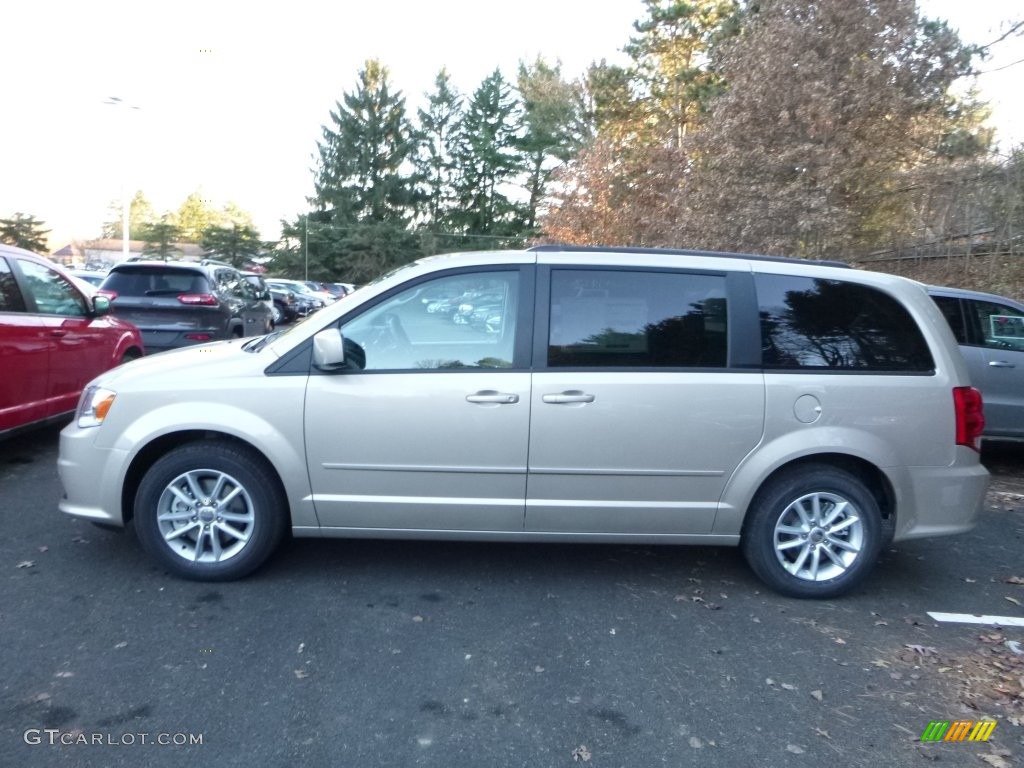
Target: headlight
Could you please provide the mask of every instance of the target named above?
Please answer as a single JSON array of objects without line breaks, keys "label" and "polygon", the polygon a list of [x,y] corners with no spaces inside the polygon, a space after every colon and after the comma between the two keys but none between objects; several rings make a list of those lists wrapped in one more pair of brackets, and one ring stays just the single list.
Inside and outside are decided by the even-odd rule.
[{"label": "headlight", "polygon": [[79,403],[77,418],[77,424],[79,428],[95,427],[102,424],[116,397],[116,393],[108,389],[95,385],[91,385],[85,389]]}]

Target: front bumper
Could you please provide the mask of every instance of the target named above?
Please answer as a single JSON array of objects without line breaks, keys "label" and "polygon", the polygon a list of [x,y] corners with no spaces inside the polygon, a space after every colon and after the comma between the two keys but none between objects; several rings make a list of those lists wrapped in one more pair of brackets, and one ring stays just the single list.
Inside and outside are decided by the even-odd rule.
[{"label": "front bumper", "polygon": [[81,429],[73,422],[61,432],[57,469],[64,493],[58,505],[60,511],[70,515],[114,526],[124,526],[121,494],[128,457],[125,451],[103,448],[96,446],[97,428]]}]

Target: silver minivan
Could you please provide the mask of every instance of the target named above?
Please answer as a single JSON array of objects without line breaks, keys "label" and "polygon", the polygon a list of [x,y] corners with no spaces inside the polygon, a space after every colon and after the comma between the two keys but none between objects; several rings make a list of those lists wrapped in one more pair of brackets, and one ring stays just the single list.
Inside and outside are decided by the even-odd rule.
[{"label": "silver minivan", "polygon": [[223,580],[241,577],[263,564],[288,530],[295,536],[739,545],[754,571],[774,589],[797,597],[833,597],[863,582],[887,541],[961,533],[973,527],[989,478],[978,457],[983,411],[954,338],[923,286],[898,277],[791,259],[679,251],[542,246],[526,251],[455,254],[424,259],[393,272],[288,331],[174,352],[128,364],[93,381],[83,394],[76,419],[61,434],[59,470],[65,491],[61,510],[107,526],[133,523],[141,544],[166,570],[190,579]]}]

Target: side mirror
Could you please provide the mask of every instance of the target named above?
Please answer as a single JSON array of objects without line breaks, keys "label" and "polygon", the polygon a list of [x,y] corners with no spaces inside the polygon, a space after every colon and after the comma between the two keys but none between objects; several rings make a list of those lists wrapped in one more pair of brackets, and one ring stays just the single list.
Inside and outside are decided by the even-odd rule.
[{"label": "side mirror", "polygon": [[96,295],[91,298],[93,313],[97,316],[102,316],[108,314],[110,311],[111,303],[109,297],[101,295]]},{"label": "side mirror", "polygon": [[344,340],[339,328],[328,328],[316,334],[313,338],[313,366],[323,371],[335,371],[345,367]]}]

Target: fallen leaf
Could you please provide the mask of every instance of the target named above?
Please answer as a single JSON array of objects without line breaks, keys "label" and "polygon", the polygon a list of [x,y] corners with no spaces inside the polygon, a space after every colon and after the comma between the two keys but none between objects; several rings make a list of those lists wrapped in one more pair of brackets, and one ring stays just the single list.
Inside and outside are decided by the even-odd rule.
[{"label": "fallen leaf", "polygon": [[914,644],[905,644],[905,647],[913,652],[926,657],[938,654],[936,648],[923,646]]},{"label": "fallen leaf", "polygon": [[889,662],[881,659],[876,659],[871,662],[872,665],[882,668],[887,668],[891,665]]},{"label": "fallen leaf", "polygon": [[820,736],[831,740],[831,737],[828,731],[816,727],[815,730],[816,734]]},{"label": "fallen leaf", "polygon": [[116,649],[121,649],[127,647],[128,644],[127,641],[123,641],[118,643],[113,647]]},{"label": "fallen leaf", "polygon": [[300,643],[298,647],[297,651],[299,654],[303,653],[304,647],[304,643]]},{"label": "fallen leaf", "polygon": [[967,578],[965,576],[964,581],[967,583],[977,583],[975,579]]},{"label": "fallen leaf", "polygon": [[1011,576],[1004,580],[1007,583],[1011,584],[1024,585],[1024,577],[1018,576]]},{"label": "fallen leaf", "polygon": [[22,569],[26,568],[30,568],[35,566],[35,561],[27,560],[19,562],[16,566],[16,568]]},{"label": "fallen leaf", "polygon": [[844,645],[848,643],[842,638],[836,637],[838,638],[834,638],[834,642],[838,644]]},{"label": "fallen leaf", "polygon": [[875,621],[874,624],[876,626],[888,626],[888,622],[883,620],[878,620],[880,621]]},{"label": "fallen leaf", "polygon": [[1018,606],[1022,606],[1022,605],[1021,601],[1013,597],[1007,596],[1004,599]]},{"label": "fallen leaf", "polygon": [[992,753],[992,754],[977,755],[984,762],[996,768],[1012,768],[1011,764],[1000,755]]},{"label": "fallen leaf", "polygon": [[37,548],[40,553],[44,553],[48,551],[48,547],[46,546],[39,546]]},{"label": "fallen leaf", "polygon": [[539,665],[536,665],[534,669],[535,673],[541,673],[545,671],[545,668]]},{"label": "fallen leaf", "polygon": [[802,747],[793,744],[789,744],[786,748],[786,752],[787,751],[794,754],[802,754],[806,752]]},{"label": "fallen leaf", "polygon": [[770,686],[774,685],[775,681],[771,678],[765,678],[765,683]]},{"label": "fallen leaf", "polygon": [[423,617],[419,615],[416,615],[412,617],[412,621],[418,623],[423,622]]},{"label": "fallen leaf", "polygon": [[575,762],[581,761],[586,762],[590,761],[592,756],[590,750],[584,745],[582,745],[573,750],[572,757]]},{"label": "fallen leaf", "polygon": [[78,543],[85,544],[89,543],[89,540],[79,535],[74,537],[70,540],[74,543]]},{"label": "fallen leaf", "polygon": [[820,690],[813,690],[810,695],[818,701],[821,702],[823,701],[823,692]]},{"label": "fallen leaf", "polygon": [[308,677],[308,673],[302,669],[297,669],[292,671],[297,679],[303,679]]},{"label": "fallen leaf", "polygon": [[695,736],[691,736],[689,739],[689,744],[692,748],[696,749],[700,749],[704,746],[703,742],[699,738]]},{"label": "fallen leaf", "polygon": [[74,673],[67,671],[60,671],[55,674],[55,677],[62,678],[69,678],[74,676]]},{"label": "fallen leaf", "polygon": [[786,690],[791,690],[789,691],[797,690],[797,686],[787,683],[781,683],[781,687]]}]

